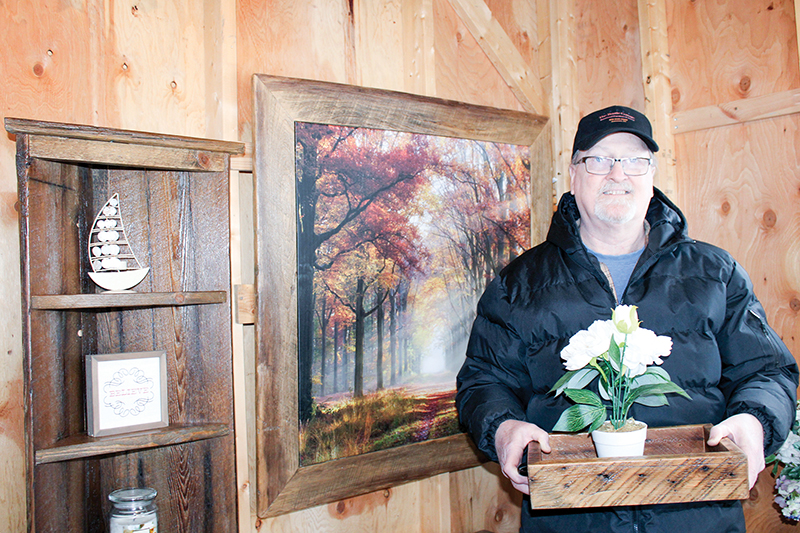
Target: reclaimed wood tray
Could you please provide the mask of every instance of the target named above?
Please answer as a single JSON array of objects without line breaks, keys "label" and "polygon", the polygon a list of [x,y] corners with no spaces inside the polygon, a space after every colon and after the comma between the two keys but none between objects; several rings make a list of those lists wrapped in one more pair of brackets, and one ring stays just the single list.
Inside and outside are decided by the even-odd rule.
[{"label": "reclaimed wood tray", "polygon": [[532,509],[599,507],[722,500],[739,500],[749,497],[749,488],[746,455],[729,439],[724,437],[718,446],[711,447],[707,445],[710,424],[655,428],[649,428],[643,457],[597,458],[589,433],[550,435],[551,454],[541,453],[538,443],[532,442],[528,448],[528,475]]}]

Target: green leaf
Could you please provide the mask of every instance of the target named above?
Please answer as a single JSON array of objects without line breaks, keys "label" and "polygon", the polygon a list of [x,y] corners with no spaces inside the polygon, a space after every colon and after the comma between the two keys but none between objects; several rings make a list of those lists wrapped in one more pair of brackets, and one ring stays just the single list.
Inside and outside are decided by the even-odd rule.
[{"label": "green leaf", "polygon": [[564,411],[551,431],[577,432],[589,425],[599,427],[606,418],[606,408],[597,406],[577,404],[570,407]]},{"label": "green leaf", "polygon": [[664,394],[651,394],[653,395],[641,396],[635,399],[634,402],[643,405],[650,407],[658,407],[662,406],[669,405],[669,402]]},{"label": "green leaf", "polygon": [[557,381],[555,385],[551,388],[549,392],[555,391],[556,396],[560,395],[566,389],[579,389],[583,388],[587,385],[599,374],[597,370],[593,368],[584,368],[577,370],[568,372]]},{"label": "green leaf", "polygon": [[591,432],[596,430],[597,429],[606,421],[607,418],[604,414],[604,416],[597,418],[590,426],[587,430],[587,432],[591,433]]},{"label": "green leaf", "polygon": [[800,465],[793,464],[789,464],[784,467],[780,473],[789,479],[796,480],[800,480]]},{"label": "green leaf", "polygon": [[628,407],[639,398],[659,394],[676,393],[686,398],[691,400],[691,397],[679,386],[672,382],[666,383],[659,383],[640,386],[631,391],[626,400],[625,406]]},{"label": "green leaf", "polygon": [[649,370],[644,373],[635,377],[631,380],[631,388],[634,388],[646,385],[655,384],[665,383],[670,382],[669,377],[665,378],[662,374],[658,373],[651,373]]},{"label": "green leaf", "polygon": [[581,404],[602,407],[603,405],[601,399],[594,392],[581,389],[566,389],[565,392],[566,396],[577,404]]},{"label": "green leaf", "polygon": [[570,371],[566,372],[551,388],[549,392],[553,392],[556,391],[556,397],[562,392],[565,387],[565,385],[573,376],[579,372],[580,372],[586,369],[578,369],[580,370]]},{"label": "green leaf", "polygon": [[[671,380],[670,376],[666,370],[659,366],[652,365],[648,367],[643,375],[648,376],[656,377],[661,379],[664,381],[669,381]],[[636,377],[641,377],[640,375]]]},{"label": "green leaf", "polygon": [[621,358],[620,351],[619,347],[615,341],[614,336],[615,335],[611,335],[610,343],[609,348],[608,355],[614,369],[619,370],[621,367]]},{"label": "green leaf", "polygon": [[601,380],[598,384],[598,388],[601,398],[607,401],[611,401],[611,398],[609,393],[608,392],[606,384]]}]

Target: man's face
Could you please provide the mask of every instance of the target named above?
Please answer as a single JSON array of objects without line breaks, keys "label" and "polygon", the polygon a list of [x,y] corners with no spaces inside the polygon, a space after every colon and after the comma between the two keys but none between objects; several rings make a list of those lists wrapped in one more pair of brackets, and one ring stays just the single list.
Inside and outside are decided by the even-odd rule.
[{"label": "man's face", "polygon": [[[621,165],[618,161],[607,175],[597,175],[588,173],[585,164],[570,165],[571,189],[576,199],[582,219],[598,223],[617,224],[642,223],[653,194],[653,179],[655,168],[652,164],[646,173],[640,176],[627,176],[622,170]],[[627,133],[615,133],[605,137],[588,150],[579,157],[596,156],[619,158],[651,157],[651,153],[639,136]]]}]

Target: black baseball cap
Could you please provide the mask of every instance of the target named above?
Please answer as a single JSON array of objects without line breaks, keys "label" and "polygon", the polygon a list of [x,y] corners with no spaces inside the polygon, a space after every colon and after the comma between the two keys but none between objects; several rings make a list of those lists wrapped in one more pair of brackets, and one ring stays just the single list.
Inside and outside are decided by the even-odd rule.
[{"label": "black baseball cap", "polygon": [[589,149],[606,136],[614,133],[625,132],[636,135],[641,138],[652,152],[656,152],[660,149],[652,136],[652,126],[646,116],[636,110],[623,106],[615,105],[594,112],[584,117],[580,120],[574,140],[572,153],[573,157],[578,150],[584,151]]}]

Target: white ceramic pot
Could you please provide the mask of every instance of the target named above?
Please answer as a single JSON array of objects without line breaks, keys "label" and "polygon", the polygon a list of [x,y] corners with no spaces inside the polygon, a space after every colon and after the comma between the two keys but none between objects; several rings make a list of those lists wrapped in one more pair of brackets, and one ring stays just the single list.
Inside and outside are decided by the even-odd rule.
[{"label": "white ceramic pot", "polygon": [[591,434],[595,447],[598,458],[611,457],[642,456],[644,452],[644,447],[646,438],[647,428],[646,424],[642,423],[645,427],[633,431],[621,432],[609,432],[598,430],[593,431]]}]

